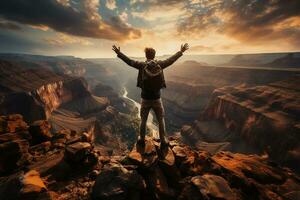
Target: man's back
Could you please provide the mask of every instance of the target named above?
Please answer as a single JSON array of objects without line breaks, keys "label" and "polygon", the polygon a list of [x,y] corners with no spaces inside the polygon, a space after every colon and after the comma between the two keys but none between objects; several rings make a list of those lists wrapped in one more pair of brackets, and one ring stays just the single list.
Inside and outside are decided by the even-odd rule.
[{"label": "man's back", "polygon": [[117,54],[117,56],[130,66],[131,66],[139,70],[137,81],[137,86],[142,89],[141,94],[141,107],[140,112],[141,120],[140,131],[140,135],[138,139],[138,143],[145,146],[145,141],[146,123],[149,113],[151,109],[155,112],[156,117],[158,121],[159,129],[159,135],[161,143],[161,147],[167,147],[168,139],[165,137],[166,133],[165,128],[164,113],[164,109],[160,95],[161,95],[160,90],[166,87],[163,71],[164,69],[172,64],[180,57],[181,57],[183,52],[188,49],[188,44],[186,44],[181,46],[181,50],[166,60],[162,60],[158,61],[154,60],[155,56],[155,50],[152,48],[146,48],[145,52],[147,60],[143,62],[133,60],[127,57],[125,54],[121,53],[120,49],[113,45],[113,49]]}]

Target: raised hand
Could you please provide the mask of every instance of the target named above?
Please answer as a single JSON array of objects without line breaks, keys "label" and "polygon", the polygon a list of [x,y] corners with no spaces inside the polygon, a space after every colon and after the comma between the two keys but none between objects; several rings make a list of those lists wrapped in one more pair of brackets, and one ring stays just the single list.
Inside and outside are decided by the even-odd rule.
[{"label": "raised hand", "polygon": [[112,47],[113,52],[114,50],[116,54],[120,53],[120,47],[118,47],[114,45]]},{"label": "raised hand", "polygon": [[186,43],[184,44],[182,44],[181,47],[181,51],[182,53],[187,50],[189,49],[189,45]]}]

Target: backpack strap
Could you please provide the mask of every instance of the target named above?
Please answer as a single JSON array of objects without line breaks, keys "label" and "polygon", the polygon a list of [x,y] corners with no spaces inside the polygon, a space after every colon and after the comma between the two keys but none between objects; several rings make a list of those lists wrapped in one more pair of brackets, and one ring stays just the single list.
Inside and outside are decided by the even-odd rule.
[{"label": "backpack strap", "polygon": [[148,74],[147,75],[151,76],[152,77],[159,75],[161,72],[162,74],[162,69],[160,65],[156,62],[156,67],[160,68],[159,69],[156,73],[151,72],[148,68],[148,66],[149,66],[147,61],[146,60],[146,64],[143,70],[144,71]]}]

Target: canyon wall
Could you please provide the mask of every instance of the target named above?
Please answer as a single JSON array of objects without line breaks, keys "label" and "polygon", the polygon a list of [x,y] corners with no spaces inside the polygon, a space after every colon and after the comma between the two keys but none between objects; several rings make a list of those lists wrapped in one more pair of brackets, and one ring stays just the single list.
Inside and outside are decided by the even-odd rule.
[{"label": "canyon wall", "polygon": [[[185,129],[183,135],[191,137],[192,135],[194,139],[214,139],[214,142],[227,141],[233,136],[238,137],[245,143],[250,146],[254,147],[261,153],[267,153],[273,159],[286,163],[291,163],[295,160],[300,160],[299,142],[300,124],[300,91],[297,86],[300,84],[300,78],[296,76],[287,80],[260,86],[248,87],[243,85],[239,86],[229,86],[217,89],[213,93],[211,101],[203,113],[191,127]],[[209,137],[209,130],[217,124],[222,128],[214,131],[219,133],[220,137]]]},{"label": "canyon wall", "polygon": [[[82,104],[78,107],[76,111],[86,112],[93,109],[97,109],[99,106],[98,104],[87,89],[87,85],[84,80],[85,79],[71,77],[64,75],[59,75],[45,69],[27,69],[17,65],[15,65],[5,61],[1,61],[1,79],[0,83],[1,87],[6,89],[1,90],[1,99],[0,110],[1,114],[21,113],[27,121],[32,121],[40,119],[48,119],[53,111],[62,106],[66,107],[69,104],[74,104],[74,102],[78,101]],[[14,70],[11,70],[12,66]],[[89,101],[89,104],[85,103]]]},{"label": "canyon wall", "polygon": [[167,89],[162,90],[162,97],[166,113],[166,124],[169,132],[177,130],[181,128],[181,126],[188,122],[192,122],[199,114],[205,107],[208,104],[210,95],[214,89],[213,85],[198,84],[180,83],[172,81],[167,81]]},{"label": "canyon wall", "polygon": [[[0,83],[0,115],[5,115],[17,113],[22,114],[26,122],[31,123],[36,120],[47,119],[51,125],[51,129],[54,133],[66,129],[77,132],[91,132],[97,140],[96,144],[104,146],[110,153],[118,154],[125,151],[134,141],[136,136],[135,133],[137,128],[135,116],[131,116],[122,112],[131,109],[129,105],[110,90],[105,91],[106,85],[98,85],[97,94],[93,95],[89,90],[88,84],[84,78],[62,74],[58,74],[45,68],[35,69],[24,67],[20,65],[6,61],[0,61],[1,78]],[[123,111],[118,109],[123,107]],[[117,108],[110,106],[115,105]]]}]

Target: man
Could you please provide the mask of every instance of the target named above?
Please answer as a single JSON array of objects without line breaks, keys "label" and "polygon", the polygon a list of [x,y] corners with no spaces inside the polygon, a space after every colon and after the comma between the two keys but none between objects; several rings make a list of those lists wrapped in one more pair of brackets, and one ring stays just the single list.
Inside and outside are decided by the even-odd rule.
[{"label": "man", "polygon": [[138,144],[143,145],[145,144],[146,123],[148,116],[150,110],[153,109],[159,124],[159,134],[161,146],[167,146],[168,142],[165,136],[166,136],[164,114],[164,110],[163,105],[161,99],[161,89],[166,87],[163,71],[167,67],[173,64],[189,47],[187,43],[185,43],[178,52],[169,58],[165,60],[154,60],[156,51],[152,48],[145,48],[146,61],[142,62],[133,60],[129,58],[124,54],[120,51],[120,47],[113,45],[112,49],[117,55],[121,59],[130,66],[135,68],[139,71],[137,81],[137,87],[141,87],[141,109],[140,113],[141,119],[140,130],[140,134],[138,140]]}]

